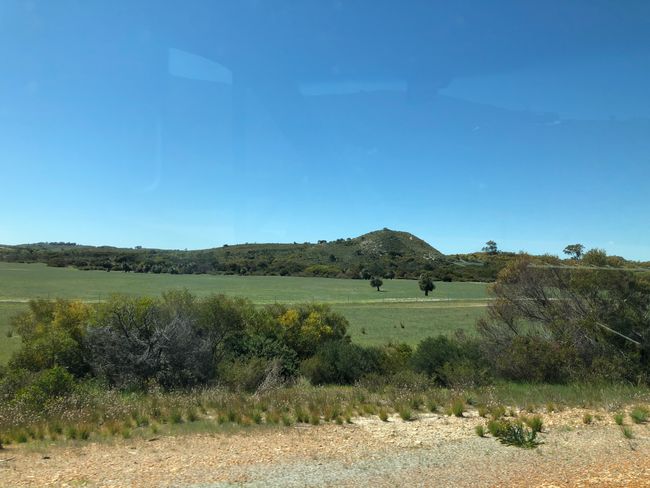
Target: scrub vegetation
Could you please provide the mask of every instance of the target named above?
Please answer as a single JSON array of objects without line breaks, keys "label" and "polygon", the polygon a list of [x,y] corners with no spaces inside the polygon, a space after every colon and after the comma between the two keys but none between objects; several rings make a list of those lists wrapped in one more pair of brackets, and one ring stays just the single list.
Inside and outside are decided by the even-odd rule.
[{"label": "scrub vegetation", "polygon": [[[139,432],[171,432],[183,425],[197,425],[197,429],[228,425],[280,425],[354,422],[355,417],[371,415],[389,421],[391,415],[413,422],[430,410],[465,419],[477,409],[480,417],[492,416],[486,430],[509,446],[536,447],[544,427],[540,416],[530,415],[544,405],[549,413],[568,405],[600,405],[612,410],[634,405],[629,414],[634,423],[646,423],[649,374],[650,283],[644,274],[616,268],[540,267],[533,257],[521,254],[505,267],[490,290],[492,298],[474,330],[447,330],[416,341],[389,341],[363,345],[352,340],[350,323],[340,309],[317,301],[257,304],[245,297],[174,290],[155,296],[116,294],[96,303],[68,298],[30,300],[10,321],[12,335],[20,338],[20,345],[0,372],[0,428],[3,443],[62,438],[82,441],[103,436],[129,437]],[[590,251],[581,259],[608,260],[604,253]],[[401,322],[398,330],[408,332],[411,325]],[[366,284],[364,293],[378,294]],[[463,293],[474,289],[463,283]]]}]

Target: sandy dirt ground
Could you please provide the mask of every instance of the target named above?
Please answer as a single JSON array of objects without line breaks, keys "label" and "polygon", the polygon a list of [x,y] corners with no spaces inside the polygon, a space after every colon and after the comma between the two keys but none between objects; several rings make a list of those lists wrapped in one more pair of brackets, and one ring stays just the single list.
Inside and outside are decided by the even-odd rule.
[{"label": "sandy dirt ground", "polygon": [[427,414],[410,423],[392,417],[388,423],[375,418],[359,418],[350,425],[297,426],[286,428],[256,428],[233,433],[203,434],[52,446],[11,445],[0,452],[0,487],[80,487],[223,487],[240,486],[263,487],[362,487],[537,486],[587,487],[650,486],[650,426],[628,424],[635,436],[631,439],[625,438],[609,413],[595,412],[597,419],[590,425],[583,424],[581,409],[544,415],[545,428],[539,448],[527,450],[501,444],[494,438],[476,436],[475,426],[486,421],[470,413],[465,419]]}]

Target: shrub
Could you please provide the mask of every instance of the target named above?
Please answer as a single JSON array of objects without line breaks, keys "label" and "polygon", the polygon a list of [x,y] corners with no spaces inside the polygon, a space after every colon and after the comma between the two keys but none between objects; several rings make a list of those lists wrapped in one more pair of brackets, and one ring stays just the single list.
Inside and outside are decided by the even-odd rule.
[{"label": "shrub", "polygon": [[457,399],[453,401],[451,405],[450,410],[453,415],[457,417],[463,417],[463,414],[465,410],[465,405],[462,399]]},{"label": "shrub", "polygon": [[533,448],[540,444],[536,437],[538,432],[532,429],[528,429],[520,422],[502,422],[498,429],[496,431],[496,436],[500,442],[506,445],[510,445],[523,448]]},{"label": "shrub", "polygon": [[488,422],[487,426],[488,430],[492,436],[499,438],[505,430],[507,424],[503,421],[493,419]]},{"label": "shrub", "polygon": [[648,420],[648,416],[650,415],[650,411],[646,407],[642,406],[635,406],[630,412],[630,416],[633,422],[637,424],[646,423]]},{"label": "shrub", "polygon": [[255,392],[265,379],[269,363],[267,359],[256,357],[249,358],[238,358],[222,362],[217,369],[217,375],[221,383],[235,390],[241,390],[249,392]]},{"label": "shrub", "polygon": [[432,337],[425,339],[419,343],[411,359],[413,369],[417,372],[423,373],[432,378],[440,385],[461,388],[469,388],[486,384],[488,380],[488,373],[482,362],[478,345],[475,341],[461,335],[453,339],[443,336]]},{"label": "shrub", "polygon": [[84,359],[82,351],[82,343],[87,323],[93,312],[92,307],[79,301],[64,300],[60,299],[55,301],[45,300],[30,300],[29,305],[29,310],[12,318],[12,326],[21,337],[22,341],[22,348],[16,352],[10,361],[10,365],[12,369],[24,368],[34,372],[59,366],[65,369],[77,377],[85,375],[88,371],[88,366]]},{"label": "shrub", "polygon": [[486,432],[485,427],[481,424],[480,424],[476,426],[475,429],[476,434],[480,437],[485,437]]},{"label": "shrub", "polygon": [[500,405],[495,405],[490,408],[490,414],[494,420],[497,420],[501,418],[506,414],[506,410],[504,406]]},{"label": "shrub", "polygon": [[334,311],[327,305],[311,303],[291,306],[280,304],[269,305],[264,309],[270,320],[259,322],[251,332],[264,336],[280,340],[296,353],[299,360],[303,360],[314,355],[318,349],[326,343],[348,340],[347,331],[348,323],[344,316]]},{"label": "shrub", "polygon": [[541,417],[536,415],[537,416],[527,417],[523,418],[523,421],[532,431],[537,433],[542,432],[543,426],[543,421]]},{"label": "shrub", "polygon": [[493,360],[495,369],[500,377],[513,381],[532,382],[561,383],[566,381],[569,377],[566,366],[569,361],[570,352],[562,349],[560,345],[537,336],[526,336],[520,335],[513,338],[507,346],[497,354]]},{"label": "shrub", "polygon": [[623,435],[628,439],[632,439],[634,436],[633,431],[628,427],[623,427],[622,430]]},{"label": "shrub", "polygon": [[378,415],[381,421],[386,422],[388,421],[388,414],[386,410],[387,409],[382,408],[381,410],[380,408]]},{"label": "shrub", "polygon": [[585,413],[582,419],[583,423],[587,425],[593,423],[593,415],[589,413]]},{"label": "shrub", "polygon": [[368,373],[376,372],[379,368],[379,352],[375,349],[367,349],[352,343],[341,341],[327,343],[321,347],[315,355],[302,363],[301,368],[302,373],[315,385],[326,384],[352,384]]},{"label": "shrub", "polygon": [[412,411],[410,407],[405,405],[402,405],[399,409],[399,415],[402,420],[407,421],[411,421],[415,420],[415,418]]},{"label": "shrub", "polygon": [[614,415],[614,417],[615,423],[620,426],[622,426],[624,422],[624,416],[622,413],[618,413]]},{"label": "shrub", "polygon": [[38,374],[29,386],[23,388],[17,393],[16,398],[35,409],[42,409],[45,404],[51,399],[67,395],[73,390],[75,383],[73,376],[60,366],[42,371]]},{"label": "shrub", "polygon": [[9,369],[6,373],[0,380],[0,404],[6,404],[13,399],[19,391],[27,387],[32,381],[33,381],[35,374],[25,369]]},{"label": "shrub", "polygon": [[444,383],[443,370],[444,365],[458,360],[460,356],[460,349],[457,344],[445,336],[438,336],[424,339],[418,345],[412,357],[413,368],[416,372],[425,374],[435,378]]}]

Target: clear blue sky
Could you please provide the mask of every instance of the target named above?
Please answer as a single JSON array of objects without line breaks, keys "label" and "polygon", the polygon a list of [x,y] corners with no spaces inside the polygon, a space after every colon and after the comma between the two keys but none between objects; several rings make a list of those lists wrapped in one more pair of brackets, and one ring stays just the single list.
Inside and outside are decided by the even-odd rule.
[{"label": "clear blue sky", "polygon": [[428,1],[156,1],[4,0],[0,4],[0,243],[48,241],[190,249],[242,242],[297,242],[353,236],[384,227],[410,231],[447,253],[478,250],[490,238],[504,250],[559,253],[567,243],[579,242],[630,258],[650,260],[650,1],[439,2]]}]

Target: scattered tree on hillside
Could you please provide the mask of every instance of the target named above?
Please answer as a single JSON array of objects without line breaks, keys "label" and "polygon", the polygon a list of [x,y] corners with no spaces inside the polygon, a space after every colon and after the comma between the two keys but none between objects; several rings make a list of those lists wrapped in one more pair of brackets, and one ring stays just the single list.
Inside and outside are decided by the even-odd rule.
[{"label": "scattered tree on hillside", "polygon": [[429,292],[435,290],[435,284],[432,276],[430,272],[422,273],[419,279],[419,288],[425,292],[425,296],[428,296]]},{"label": "scattered tree on hillside", "polygon": [[493,255],[498,253],[497,243],[492,240],[488,240],[490,241],[487,241],[485,246],[482,249],[483,252]]},{"label": "scattered tree on hillside", "polygon": [[577,243],[575,244],[568,245],[564,248],[563,253],[569,255],[573,259],[577,260],[581,259],[584,251],[584,245]]},{"label": "scattered tree on hillside", "polygon": [[377,291],[380,291],[380,288],[383,284],[383,282],[381,278],[377,277],[374,277],[370,280],[370,284],[373,288],[377,288]]}]

